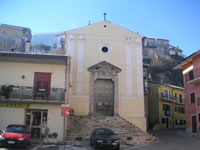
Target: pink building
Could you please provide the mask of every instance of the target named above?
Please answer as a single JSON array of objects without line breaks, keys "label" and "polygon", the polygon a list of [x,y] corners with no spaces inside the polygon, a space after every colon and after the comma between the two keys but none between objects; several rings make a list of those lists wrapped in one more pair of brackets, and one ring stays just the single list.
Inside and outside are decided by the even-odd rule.
[{"label": "pink building", "polygon": [[185,95],[185,101],[186,119],[186,130],[190,133],[195,133],[200,132],[200,50],[197,51],[190,56],[185,59],[182,63],[175,67],[175,69],[181,69],[183,70]]}]

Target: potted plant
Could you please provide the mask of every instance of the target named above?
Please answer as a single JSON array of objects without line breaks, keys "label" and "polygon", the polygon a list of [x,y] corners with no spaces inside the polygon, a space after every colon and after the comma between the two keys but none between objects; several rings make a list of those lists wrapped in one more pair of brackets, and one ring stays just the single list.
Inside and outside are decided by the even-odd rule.
[{"label": "potted plant", "polygon": [[127,144],[130,145],[134,145],[135,144],[133,138],[134,137],[127,137]]},{"label": "potted plant", "polygon": [[71,108],[69,112],[70,116],[73,116],[74,114],[74,110],[72,109]]},{"label": "potted plant", "polygon": [[82,137],[76,137],[74,141],[74,146],[83,147],[84,143],[84,138]]},{"label": "potted plant", "polygon": [[42,133],[43,141],[46,145],[48,142],[49,129],[46,124],[44,124],[42,128]]},{"label": "potted plant", "polygon": [[55,132],[51,134],[48,134],[48,142],[46,143],[51,143],[56,144],[57,143],[57,139],[58,133]]},{"label": "potted plant", "polygon": [[54,132],[55,133],[52,133],[54,139],[53,143],[56,144],[57,143],[57,139],[58,133]]},{"label": "potted plant", "polygon": [[13,86],[12,85],[8,85],[7,87],[7,85],[3,85],[1,88],[1,98],[5,98],[8,99],[10,95],[11,90],[12,92]]}]

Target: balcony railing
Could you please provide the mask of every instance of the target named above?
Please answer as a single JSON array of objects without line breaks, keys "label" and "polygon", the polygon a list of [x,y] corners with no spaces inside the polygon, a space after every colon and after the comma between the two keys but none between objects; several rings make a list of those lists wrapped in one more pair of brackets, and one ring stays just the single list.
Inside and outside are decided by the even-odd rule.
[{"label": "balcony railing", "polygon": [[184,98],[182,98],[182,100],[181,101],[183,102],[181,102],[179,101],[181,100],[176,97],[171,95],[167,95],[163,93],[160,93],[159,97],[160,99],[172,101],[180,104],[184,104]]},{"label": "balcony railing", "polygon": [[50,88],[50,94],[46,94],[45,92],[46,91],[41,89],[40,91],[34,92],[34,91],[33,87],[19,86],[10,86],[10,90],[9,90],[8,86],[0,86],[0,100],[4,100],[21,101],[38,101],[45,102],[43,101],[56,102],[64,102],[65,89],[61,88]]},{"label": "balcony railing", "polygon": [[167,100],[174,100],[173,97],[173,96],[162,93],[159,95],[159,98]]}]

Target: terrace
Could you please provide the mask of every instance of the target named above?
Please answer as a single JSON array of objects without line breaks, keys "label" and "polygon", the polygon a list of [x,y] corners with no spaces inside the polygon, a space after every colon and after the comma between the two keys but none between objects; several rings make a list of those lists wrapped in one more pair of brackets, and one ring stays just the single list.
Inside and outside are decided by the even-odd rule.
[{"label": "terrace", "polygon": [[30,103],[64,103],[65,89],[63,88],[58,88],[42,89],[34,90],[34,87],[22,86],[15,86],[11,85],[9,86],[1,85],[0,88],[0,101],[3,102],[16,102],[21,103],[19,102],[25,103],[23,102]]}]

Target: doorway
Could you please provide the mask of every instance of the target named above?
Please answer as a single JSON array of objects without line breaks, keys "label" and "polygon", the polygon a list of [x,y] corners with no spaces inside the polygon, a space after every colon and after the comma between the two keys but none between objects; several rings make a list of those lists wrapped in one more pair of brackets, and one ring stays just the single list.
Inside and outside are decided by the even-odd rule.
[{"label": "doorway", "polygon": [[25,122],[26,120],[25,124],[29,127],[31,133],[31,137],[36,139],[41,138],[42,138],[42,127],[43,127],[47,125],[47,112],[48,114],[47,110],[41,110],[27,109],[26,111]]},{"label": "doorway", "polygon": [[34,77],[34,100],[37,97],[41,97],[43,100],[46,96],[47,98],[50,94],[51,80],[51,73],[45,73],[39,72],[35,72]]},{"label": "doorway", "polygon": [[97,79],[95,82],[94,97],[95,103],[94,103],[96,110],[96,115],[105,116],[113,116],[114,112],[114,84],[112,80],[106,79]]},{"label": "doorway", "polygon": [[197,133],[197,123],[196,116],[192,116],[192,133]]},{"label": "doorway", "polygon": [[166,129],[170,128],[169,127],[169,120],[170,119],[166,118]]}]

